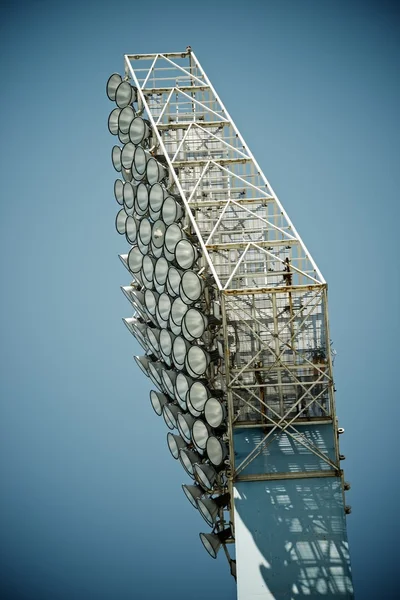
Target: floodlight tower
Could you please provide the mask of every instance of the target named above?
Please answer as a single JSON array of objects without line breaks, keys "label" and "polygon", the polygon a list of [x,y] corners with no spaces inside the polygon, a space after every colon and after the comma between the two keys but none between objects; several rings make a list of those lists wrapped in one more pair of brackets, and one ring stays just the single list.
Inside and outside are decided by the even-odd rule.
[{"label": "floodlight tower", "polygon": [[204,546],[214,559],[222,546],[233,576],[237,579],[239,600],[327,596],[353,598],[345,516],[350,510],[343,497],[350,484],[344,482],[338,438],[344,430],[338,427],[335,408],[326,282],[190,47],[183,52],[125,56],[124,75],[112,74],[107,83],[107,96],[117,104],[109,116],[109,130],[121,141],[112,149],[112,163],[121,176],[114,184],[115,199],[121,205],[115,224],[130,246],[129,252],[120,256],[133,281],[122,289],[135,313],[123,321],[145,351],[134,359],[157,388],[150,393],[151,405],[172,431],[167,434],[168,449],[194,481],[182,489],[212,530],[199,535]]}]

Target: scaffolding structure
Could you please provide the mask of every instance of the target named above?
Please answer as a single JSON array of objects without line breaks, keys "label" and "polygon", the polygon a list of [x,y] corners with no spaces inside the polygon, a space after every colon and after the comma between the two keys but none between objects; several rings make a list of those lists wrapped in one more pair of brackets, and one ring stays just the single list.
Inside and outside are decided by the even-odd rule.
[{"label": "scaffolding structure", "polygon": [[[152,132],[148,152],[168,170],[168,192],[182,201],[184,209],[183,231],[199,252],[199,273],[205,285],[203,304],[205,313],[214,317],[219,323],[204,334],[202,342],[209,353],[218,350],[219,360],[210,363],[206,377],[211,388],[223,394],[227,407],[226,432],[223,437],[228,447],[225,474],[229,493],[233,499],[242,493],[241,483],[332,479],[342,498],[342,506],[345,513],[344,492],[345,488],[338,439],[341,432],[336,419],[326,282],[280,202],[192,50],[189,46],[184,53],[125,55],[125,76],[137,89],[137,114],[146,119]],[[274,452],[286,446],[312,457],[303,467],[279,460],[274,462]],[[235,527],[237,509],[233,500],[229,507],[233,538],[238,543]],[[351,582],[344,590],[336,583],[337,596],[352,598]],[[241,573],[237,554],[238,579]]]}]

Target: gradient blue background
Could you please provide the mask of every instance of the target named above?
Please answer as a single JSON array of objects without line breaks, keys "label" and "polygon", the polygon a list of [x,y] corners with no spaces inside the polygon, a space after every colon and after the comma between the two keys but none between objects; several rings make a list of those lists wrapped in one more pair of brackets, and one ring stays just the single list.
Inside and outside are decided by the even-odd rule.
[{"label": "gradient blue background", "polygon": [[154,415],[147,398],[150,386],[131,360],[140,349],[121,322],[130,309],[118,286],[129,284],[129,277],[116,256],[127,247],[115,231],[114,171],[109,157],[113,141],[106,128],[111,106],[103,91],[109,74],[123,69],[123,53],[182,51],[190,43],[330,285],[331,335],[338,353],[335,368],[338,415],[346,433],[341,439],[346,477],[353,485],[347,497],[354,510],[347,521],[357,599],[396,598],[399,525],[398,435],[399,235],[399,12],[397,2],[296,0],[171,2],[20,2],[2,2],[0,15],[2,152],[1,159],[1,401],[0,598],[7,600],[140,600],[235,599],[235,588],[223,556],[214,562],[202,548],[197,532],[209,530],[179,488],[188,478],[166,449],[166,425]]}]

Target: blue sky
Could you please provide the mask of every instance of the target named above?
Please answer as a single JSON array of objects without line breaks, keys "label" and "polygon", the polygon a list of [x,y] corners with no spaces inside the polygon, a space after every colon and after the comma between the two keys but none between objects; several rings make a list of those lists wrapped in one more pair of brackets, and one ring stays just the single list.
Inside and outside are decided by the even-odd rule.
[{"label": "blue sky", "polygon": [[399,492],[397,457],[398,394],[397,365],[399,324],[398,209],[399,127],[399,11],[396,2],[280,0],[188,3],[180,1],[143,3],[81,2],[62,3],[36,0],[2,3],[0,25],[3,90],[0,113],[3,148],[0,164],[2,191],[0,207],[2,290],[1,301],[1,397],[0,596],[11,600],[152,599],[199,600],[207,593],[222,600],[235,598],[235,587],[222,556],[214,562],[201,547],[197,532],[204,530],[204,522],[184,497],[179,485],[187,480],[183,470],[168,454],[165,425],[152,411],[147,397],[151,386],[131,360],[140,349],[121,322],[130,309],[119,288],[130,280],[116,256],[127,247],[113,228],[117,206],[113,197],[114,171],[109,157],[113,141],[106,128],[111,105],[103,92],[109,73],[123,70],[123,53],[180,51],[190,44],[329,283],[331,334],[337,354],[335,372],[339,421],[346,431],[341,440],[346,477],[353,486],[347,497],[354,510],[347,521],[356,595],[358,599],[395,598]]}]

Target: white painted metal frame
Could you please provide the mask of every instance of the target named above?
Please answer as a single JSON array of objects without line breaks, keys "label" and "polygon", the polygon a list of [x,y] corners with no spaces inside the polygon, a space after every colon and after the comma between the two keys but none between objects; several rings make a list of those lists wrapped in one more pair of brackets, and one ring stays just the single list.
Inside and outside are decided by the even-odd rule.
[{"label": "white painted metal frame", "polygon": [[[169,188],[180,194],[187,213],[187,226],[197,239],[203,255],[204,274],[211,274],[219,293],[223,324],[224,362],[214,375],[227,394],[230,455],[230,492],[236,479],[266,479],[266,473],[252,477],[242,472],[278,434],[284,432],[324,461],[329,469],[322,473],[296,473],[296,477],[340,475],[327,304],[326,282],[280,202],[193,52],[189,50],[182,53],[125,55],[125,71],[138,89],[139,107],[150,121],[158,154],[165,156],[170,172]],[[304,436],[298,427],[307,422],[331,422],[334,431],[335,459],[330,458]],[[259,425],[267,430],[262,440],[237,467],[234,461],[234,429]],[[294,476],[288,472],[281,477]]]}]

